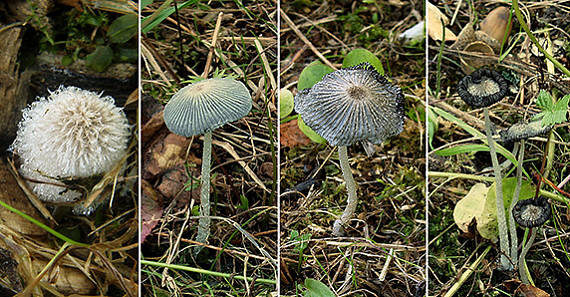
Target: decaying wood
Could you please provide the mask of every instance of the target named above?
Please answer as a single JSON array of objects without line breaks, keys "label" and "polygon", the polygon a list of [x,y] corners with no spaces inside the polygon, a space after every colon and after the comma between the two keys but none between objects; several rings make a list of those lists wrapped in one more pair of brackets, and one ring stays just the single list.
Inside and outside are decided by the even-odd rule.
[{"label": "decaying wood", "polygon": [[[0,159],[0,200],[21,211],[31,216],[45,224],[47,223],[38,211],[29,201],[25,194],[20,188],[16,180],[9,169],[9,165],[4,159]],[[0,223],[16,232],[24,235],[37,236],[43,236],[47,234],[45,230],[16,214],[3,207],[0,207]]]},{"label": "decaying wood", "polygon": [[21,111],[26,105],[28,79],[29,75],[25,73],[19,74],[17,59],[22,39],[23,32],[23,28],[17,26],[4,30],[0,31],[0,61],[0,152],[4,152],[15,137],[18,123],[21,117]]}]

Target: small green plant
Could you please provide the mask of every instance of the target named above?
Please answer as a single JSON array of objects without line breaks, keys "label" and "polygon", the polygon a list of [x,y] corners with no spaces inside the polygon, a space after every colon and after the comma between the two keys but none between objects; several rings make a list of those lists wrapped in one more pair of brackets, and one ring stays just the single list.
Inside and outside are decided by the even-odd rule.
[{"label": "small green plant", "polygon": [[304,285],[298,285],[305,289],[304,294],[305,297],[333,297],[337,296],[330,290],[330,288],[318,280],[310,278],[306,278],[308,279],[305,279]]},{"label": "small green plant", "polygon": [[133,13],[118,16],[101,10],[87,10],[80,11],[73,9],[66,12],[60,17],[55,19],[53,30],[47,31],[45,25],[39,29],[43,35],[40,39],[39,45],[40,51],[44,51],[58,53],[63,52],[62,64],[67,66],[80,59],[85,59],[86,66],[95,71],[102,72],[114,62],[123,62],[136,63],[138,56],[136,37],[138,30],[138,16]]},{"label": "small green plant", "polygon": [[535,116],[535,119],[541,119],[542,123],[542,126],[548,126],[557,124],[565,122],[567,118],[568,105],[570,100],[570,94],[565,95],[559,101],[555,102],[553,97],[549,93],[544,90],[541,90],[537,98],[536,103],[538,107],[543,111]]},{"label": "small green plant", "polygon": [[308,243],[311,237],[311,234],[302,234],[301,236],[297,230],[292,230],[290,234],[290,240],[294,242],[296,242],[294,247],[293,249],[298,255],[298,270],[299,268],[299,271],[301,266],[304,261],[304,254],[303,256],[304,250],[308,247]]}]

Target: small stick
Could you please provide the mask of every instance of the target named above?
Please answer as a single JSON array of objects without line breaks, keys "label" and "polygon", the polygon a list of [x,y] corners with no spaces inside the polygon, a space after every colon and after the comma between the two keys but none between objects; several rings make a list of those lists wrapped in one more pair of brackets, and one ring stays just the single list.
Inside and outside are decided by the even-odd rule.
[{"label": "small stick", "polygon": [[327,65],[335,70],[337,70],[337,69],[325,56],[321,54],[317,48],[308,40],[287,15],[281,8],[280,11],[282,17],[285,21],[302,41],[309,46],[310,49]]},{"label": "small stick", "polygon": [[213,34],[212,41],[209,52],[207,58],[206,63],[203,74],[202,75],[203,78],[207,78],[208,74],[212,61],[213,57],[213,53],[214,53],[217,40],[217,38],[221,24],[223,13],[224,12],[220,12],[217,19],[215,28]]},{"label": "small stick", "polygon": [[392,249],[390,249],[387,257],[386,262],[385,262],[379,277],[379,281],[383,282],[385,280],[387,272],[391,262],[393,255],[394,250]]}]

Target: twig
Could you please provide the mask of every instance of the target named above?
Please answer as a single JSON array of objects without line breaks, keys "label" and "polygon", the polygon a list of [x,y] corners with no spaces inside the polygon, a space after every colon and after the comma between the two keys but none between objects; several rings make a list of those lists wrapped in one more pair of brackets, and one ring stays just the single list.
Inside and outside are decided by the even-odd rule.
[{"label": "twig", "polygon": [[207,58],[206,63],[203,74],[202,75],[203,78],[207,78],[208,74],[212,61],[213,55],[214,53],[217,40],[219,31],[221,24],[223,13],[224,12],[219,12],[218,16],[213,34],[212,40],[209,52]]},{"label": "twig", "polygon": [[280,11],[282,17],[285,21],[293,30],[296,34],[304,43],[308,45],[311,50],[327,65],[332,68],[336,70],[337,68],[323,55],[320,52],[303,34],[291,20],[287,15],[281,8]]}]

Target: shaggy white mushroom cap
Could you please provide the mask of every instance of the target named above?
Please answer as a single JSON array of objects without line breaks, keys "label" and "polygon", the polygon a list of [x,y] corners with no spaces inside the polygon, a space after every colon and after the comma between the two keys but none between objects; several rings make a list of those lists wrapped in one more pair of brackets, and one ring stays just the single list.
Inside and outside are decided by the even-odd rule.
[{"label": "shaggy white mushroom cap", "polygon": [[[47,98],[41,98],[23,110],[23,117],[20,122],[16,138],[10,149],[20,156],[21,162],[20,173],[29,178],[59,184],[57,180],[49,178],[83,178],[107,172],[125,155],[130,134],[130,127],[127,119],[121,108],[115,106],[113,98],[77,88],[60,86],[58,90],[51,92]],[[72,201],[81,195],[77,192],[67,191],[62,187],[46,184],[29,182],[40,199],[51,201]]]}]

